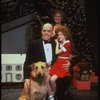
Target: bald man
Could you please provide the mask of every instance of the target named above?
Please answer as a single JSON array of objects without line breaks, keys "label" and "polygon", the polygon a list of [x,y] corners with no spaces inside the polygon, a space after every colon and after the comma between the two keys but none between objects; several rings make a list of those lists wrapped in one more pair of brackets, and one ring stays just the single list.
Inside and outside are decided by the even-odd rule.
[{"label": "bald man", "polygon": [[[43,25],[41,32],[42,37],[40,39],[32,41],[34,42],[30,44],[27,51],[26,56],[25,62],[24,65],[24,78],[26,85],[24,86],[27,86],[27,82],[30,76],[30,68],[28,66],[32,64],[34,62],[41,61],[49,63],[51,66],[53,65],[57,57],[57,55],[55,55],[55,49],[56,45],[54,40],[52,38],[53,30],[53,26],[49,23],[47,23]],[[59,92],[57,93],[59,97],[58,98],[62,97],[61,98],[61,100],[65,100],[63,99],[64,95],[65,90],[66,92],[66,87],[62,88],[59,87],[60,85],[61,87],[64,86],[63,83],[66,83],[66,86],[68,82],[64,82],[64,81],[65,80],[61,79],[57,81],[59,82],[57,84],[59,85],[57,85],[60,90],[58,89],[57,90],[61,92],[59,93]],[[66,65],[66,67],[69,67],[69,65]],[[51,99],[49,100],[53,100],[55,99]],[[61,96],[60,96],[59,94],[61,94]]]},{"label": "bald man", "polygon": [[30,74],[29,76],[30,70],[28,66],[34,62],[41,61],[48,62],[46,63],[53,64],[54,60],[55,58],[56,60],[55,51],[55,42],[51,39],[52,33],[53,28],[51,24],[47,23],[45,24],[44,24],[41,31],[42,36],[43,37],[37,40],[34,40],[32,44],[29,45],[26,55],[26,57],[24,65],[24,79],[29,79]]}]

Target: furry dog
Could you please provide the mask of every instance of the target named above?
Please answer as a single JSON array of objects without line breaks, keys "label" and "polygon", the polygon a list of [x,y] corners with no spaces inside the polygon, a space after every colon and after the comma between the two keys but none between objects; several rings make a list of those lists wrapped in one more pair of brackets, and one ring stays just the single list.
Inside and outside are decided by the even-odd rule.
[{"label": "furry dog", "polygon": [[31,66],[31,70],[29,82],[29,87],[27,92],[24,88],[23,91],[20,97],[19,96],[19,100],[46,100],[46,97],[48,89],[48,64],[47,64],[44,62],[38,61],[40,62],[33,63]]}]

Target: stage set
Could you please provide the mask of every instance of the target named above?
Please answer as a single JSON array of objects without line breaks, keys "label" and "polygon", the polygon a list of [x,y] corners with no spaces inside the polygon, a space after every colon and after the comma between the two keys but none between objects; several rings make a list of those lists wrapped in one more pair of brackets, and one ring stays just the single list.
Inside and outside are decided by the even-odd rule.
[{"label": "stage set", "polygon": [[[2,0],[1,5],[1,13],[2,11],[1,20],[1,30],[2,36],[1,47],[2,51],[1,58],[2,56],[1,81],[1,100],[17,100],[20,95],[23,88],[23,65],[25,60],[27,45],[30,40],[30,36],[34,38],[35,39],[37,39],[41,37],[40,32],[40,28],[42,24],[48,22],[53,23],[51,14],[55,9],[59,9],[64,11],[65,14],[63,22],[64,24],[69,26],[70,27],[73,44],[74,49],[73,47],[72,55],[73,57],[71,62],[71,66],[70,70],[72,75],[71,84],[68,91],[70,95],[68,96],[66,91],[66,100],[99,100],[99,60],[98,53],[99,55],[98,38],[98,16],[97,12],[98,10],[96,0],[43,0],[36,0],[38,1],[32,0]],[[34,34],[37,33],[39,34]]]}]

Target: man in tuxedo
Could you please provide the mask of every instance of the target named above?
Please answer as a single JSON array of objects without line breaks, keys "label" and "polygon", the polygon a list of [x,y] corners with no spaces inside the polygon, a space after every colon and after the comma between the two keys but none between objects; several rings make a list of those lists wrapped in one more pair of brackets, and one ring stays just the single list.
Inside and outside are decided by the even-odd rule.
[{"label": "man in tuxedo", "polygon": [[[35,40],[29,45],[26,55],[26,57],[24,65],[24,76],[25,82],[24,86],[28,87],[27,86],[27,82],[30,76],[29,73],[30,75],[30,68],[28,66],[34,62],[41,61],[47,62],[48,63],[52,66],[54,63],[57,57],[55,54],[55,49],[56,45],[54,39],[53,41],[52,36],[53,26],[51,24],[47,23],[45,24],[44,24],[41,31],[42,37],[40,39],[36,40]],[[66,77],[62,78],[58,78],[57,83],[56,81],[57,85],[57,90],[56,92],[57,100],[66,100],[64,99],[65,97],[65,92],[70,83],[70,77]],[[65,63],[67,64],[62,67],[65,67],[65,69],[68,69],[70,65],[70,61],[69,63]],[[51,99],[49,100],[53,100],[55,99]]]}]

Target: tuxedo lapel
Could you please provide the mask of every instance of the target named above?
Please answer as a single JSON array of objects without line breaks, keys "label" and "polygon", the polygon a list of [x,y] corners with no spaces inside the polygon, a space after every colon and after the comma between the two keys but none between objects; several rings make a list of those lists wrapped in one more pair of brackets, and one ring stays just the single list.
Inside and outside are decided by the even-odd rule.
[{"label": "tuxedo lapel", "polygon": [[41,56],[45,62],[46,60],[44,49],[42,39],[40,39],[40,43],[39,44],[40,48]]},{"label": "tuxedo lapel", "polygon": [[53,60],[55,57],[55,45],[56,47],[54,40],[51,39],[52,49],[52,54]]}]

